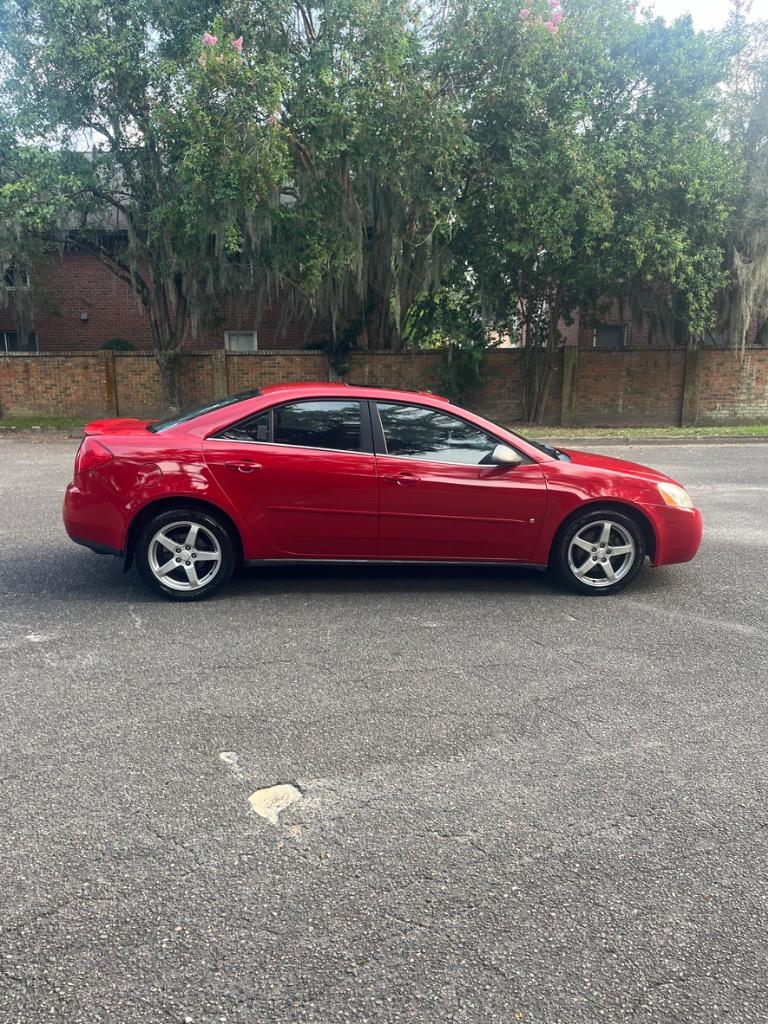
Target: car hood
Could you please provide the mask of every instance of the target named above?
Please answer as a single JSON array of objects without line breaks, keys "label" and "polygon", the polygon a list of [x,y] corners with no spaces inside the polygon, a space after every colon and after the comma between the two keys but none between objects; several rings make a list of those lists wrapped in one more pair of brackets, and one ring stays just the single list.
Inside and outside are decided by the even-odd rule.
[{"label": "car hood", "polygon": [[559,449],[568,455],[573,464],[588,467],[597,470],[632,476],[641,479],[655,482],[662,481],[671,482],[679,485],[677,481],[665,474],[646,466],[625,460],[588,452],[570,449]]},{"label": "car hood", "polygon": [[106,418],[108,419],[95,420],[85,425],[84,430],[85,435],[128,434],[143,433],[149,424],[156,421],[126,418]]}]

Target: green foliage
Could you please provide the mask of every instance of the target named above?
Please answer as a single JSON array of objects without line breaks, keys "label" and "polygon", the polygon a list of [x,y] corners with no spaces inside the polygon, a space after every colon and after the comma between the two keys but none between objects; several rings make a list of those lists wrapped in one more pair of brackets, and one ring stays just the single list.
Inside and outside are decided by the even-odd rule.
[{"label": "green foliage", "polygon": [[[252,285],[254,257],[268,238],[279,185],[288,173],[287,145],[274,116],[284,91],[283,60],[271,50],[272,29],[237,4],[212,22],[208,4],[191,7],[146,0],[8,0],[0,50],[6,72],[1,81],[0,109],[13,112],[4,123],[4,146],[0,160],[0,222],[5,246],[20,248],[31,260],[64,244],[95,254],[132,287],[148,312],[169,407],[178,406],[178,351],[183,340],[212,315],[226,294]],[[240,53],[233,40],[249,28],[249,40]],[[217,39],[206,46],[202,33],[212,28]]]},{"label": "green foliage", "polygon": [[459,207],[456,247],[473,270],[486,307],[503,331],[524,332],[527,341],[551,346],[557,339],[557,321],[572,308],[595,308],[602,298],[634,284],[676,293],[679,315],[693,331],[710,323],[713,296],[722,282],[720,246],[734,190],[734,165],[716,136],[717,90],[726,66],[727,49],[719,38],[695,33],[687,19],[668,27],[646,15],[636,20],[622,0],[569,0],[556,38],[543,31],[535,16],[546,16],[545,4],[535,0],[530,18],[521,20],[518,7],[496,0],[465,0],[445,30],[444,73],[465,95],[476,148],[465,193]]},{"label": "green foliage", "polygon": [[[683,332],[699,333],[713,323],[714,299],[724,283],[723,241],[763,217],[760,135],[724,130],[724,120],[753,125],[760,103],[733,87],[741,105],[724,110],[722,84],[747,48],[745,26],[736,18],[725,33],[696,33],[685,17],[670,26],[615,0],[531,0],[530,10],[507,0],[455,0],[439,9],[410,0],[330,0],[313,8],[298,0],[223,0],[6,0],[0,31],[0,264],[27,267],[64,244],[95,254],[131,286],[148,311],[169,408],[178,405],[178,352],[184,339],[215,319],[226,297],[245,292],[280,308],[285,319],[312,313],[326,322],[341,373],[354,349],[453,345],[445,368],[456,390],[474,379],[484,348],[506,334],[546,353],[530,363],[528,412],[534,418],[544,405],[561,323],[574,308],[597,313],[606,297],[628,296],[637,315],[667,314]],[[732,250],[753,259],[753,248],[734,241]]]}]

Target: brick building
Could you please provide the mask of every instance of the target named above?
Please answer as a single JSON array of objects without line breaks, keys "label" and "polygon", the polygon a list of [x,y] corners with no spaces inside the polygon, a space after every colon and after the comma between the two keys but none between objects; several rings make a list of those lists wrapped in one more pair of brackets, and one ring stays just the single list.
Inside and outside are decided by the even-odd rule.
[{"label": "brick building", "polygon": [[[31,332],[20,331],[10,308],[0,307],[0,353],[12,351],[96,351],[115,338],[125,340],[135,351],[149,351],[152,345],[148,318],[127,284],[120,280],[94,256],[67,251],[40,266],[26,285],[31,287],[34,307]],[[288,350],[293,351],[325,347],[331,337],[330,326],[317,320],[293,320],[286,324],[281,322],[278,309],[274,308],[258,317],[255,302],[240,300],[227,302],[217,313],[214,326],[203,329],[184,346],[193,351],[224,349],[234,352]],[[598,326],[576,314],[574,324],[561,326],[565,344],[581,348],[615,350],[645,348],[663,349],[681,347],[671,332],[633,322],[628,309],[616,300]],[[754,324],[748,338],[748,344],[755,344]]]},{"label": "brick building", "polygon": [[[0,351],[95,351],[114,339],[126,340],[136,351],[151,350],[152,342],[148,317],[128,285],[116,277],[96,256],[66,251],[41,265],[32,275],[32,280],[20,286],[31,287],[34,307],[31,336],[21,337],[11,307],[0,307]],[[203,329],[184,346],[191,350],[227,349],[231,351],[294,350],[321,346],[330,336],[329,329],[320,321],[296,320],[281,325],[278,309],[271,309],[258,318],[255,301],[227,302],[217,313],[214,326]]]}]

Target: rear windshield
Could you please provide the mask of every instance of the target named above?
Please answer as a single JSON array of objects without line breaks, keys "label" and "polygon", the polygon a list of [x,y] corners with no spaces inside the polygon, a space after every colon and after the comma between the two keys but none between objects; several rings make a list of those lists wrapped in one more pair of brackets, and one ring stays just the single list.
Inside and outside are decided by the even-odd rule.
[{"label": "rear windshield", "polygon": [[236,394],[195,409],[182,415],[172,417],[152,423],[147,428],[150,432],[159,433],[203,415],[258,396],[260,392],[258,388]]}]

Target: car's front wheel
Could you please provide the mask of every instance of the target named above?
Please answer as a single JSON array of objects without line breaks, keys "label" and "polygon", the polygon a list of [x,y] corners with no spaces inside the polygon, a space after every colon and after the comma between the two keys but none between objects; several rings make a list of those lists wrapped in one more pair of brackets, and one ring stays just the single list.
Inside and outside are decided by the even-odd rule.
[{"label": "car's front wheel", "polygon": [[579,593],[593,595],[607,595],[621,590],[634,580],[642,568],[646,553],[646,545],[642,529],[634,517],[612,509],[595,509],[572,521],[559,535],[554,546],[551,562],[551,567],[563,583]]},{"label": "car's front wheel", "polygon": [[235,546],[227,528],[215,516],[191,507],[161,512],[146,523],[137,540],[135,551],[137,566],[144,580],[156,591],[168,598],[181,601],[199,600],[209,596],[221,588],[231,576],[236,562]]}]

